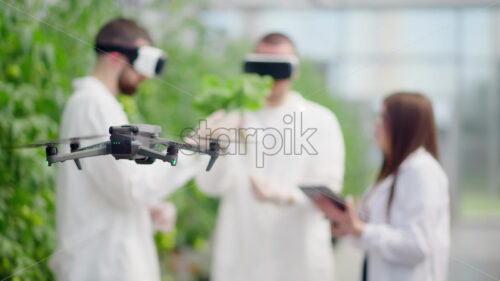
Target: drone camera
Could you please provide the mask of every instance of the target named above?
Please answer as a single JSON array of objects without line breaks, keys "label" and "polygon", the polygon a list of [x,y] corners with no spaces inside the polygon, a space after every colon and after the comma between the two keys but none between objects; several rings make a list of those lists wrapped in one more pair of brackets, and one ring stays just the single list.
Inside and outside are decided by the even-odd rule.
[{"label": "drone camera", "polygon": [[138,164],[145,165],[149,165],[154,163],[156,159],[154,158],[148,157],[143,158],[145,159],[135,159],[135,162]]}]

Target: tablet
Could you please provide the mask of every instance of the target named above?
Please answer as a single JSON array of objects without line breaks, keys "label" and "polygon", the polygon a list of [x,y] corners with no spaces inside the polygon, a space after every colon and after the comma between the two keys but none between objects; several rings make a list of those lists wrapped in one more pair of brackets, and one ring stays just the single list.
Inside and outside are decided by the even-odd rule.
[{"label": "tablet", "polygon": [[340,209],[344,211],[346,207],[345,206],[345,200],[340,196],[336,194],[330,189],[325,186],[301,186],[299,187],[309,198],[314,199],[315,199],[322,195],[329,199],[332,203]]}]

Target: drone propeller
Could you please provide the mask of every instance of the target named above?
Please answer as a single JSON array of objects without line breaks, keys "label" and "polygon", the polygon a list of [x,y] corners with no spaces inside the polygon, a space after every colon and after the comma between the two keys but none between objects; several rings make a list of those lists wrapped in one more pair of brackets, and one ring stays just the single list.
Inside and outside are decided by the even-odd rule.
[{"label": "drone propeller", "polygon": [[61,144],[79,144],[80,141],[85,140],[90,140],[104,138],[109,137],[106,135],[90,135],[92,136],[75,137],[71,138],[57,139],[42,141],[32,143],[28,144],[19,145],[2,147],[4,149],[15,149],[34,148],[47,146],[51,146]]},{"label": "drone propeller", "polygon": [[225,143],[244,144],[252,144],[256,143],[255,141],[243,140],[235,140],[221,137],[211,138],[204,137],[200,136],[191,136],[189,137],[196,138],[203,140],[214,141],[221,143]]},{"label": "drone propeller", "polygon": [[196,142],[196,140],[215,141],[219,142],[220,143],[227,143],[246,144],[257,143],[254,141],[249,140],[244,136],[242,135],[236,140],[232,138],[228,135],[219,135],[215,137],[209,137],[203,136],[196,134],[196,131],[190,131],[192,132],[186,134],[186,133],[182,132],[178,135],[174,134],[163,134],[167,137],[173,139],[189,140],[193,140],[193,142]]}]

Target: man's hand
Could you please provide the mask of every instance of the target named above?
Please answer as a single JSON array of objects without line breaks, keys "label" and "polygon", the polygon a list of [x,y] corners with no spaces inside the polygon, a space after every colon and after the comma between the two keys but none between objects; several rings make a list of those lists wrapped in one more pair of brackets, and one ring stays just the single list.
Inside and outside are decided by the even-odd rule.
[{"label": "man's hand", "polygon": [[174,205],[168,202],[158,203],[153,205],[149,207],[150,214],[152,221],[154,229],[166,233],[171,232],[175,226],[177,213],[176,208]]},{"label": "man's hand", "polygon": [[208,150],[211,139],[220,140],[219,144],[222,150],[227,149],[230,141],[235,141],[237,137],[243,121],[238,112],[227,112],[223,110],[216,111],[205,119],[201,120],[196,129],[188,136],[183,140],[187,143]]},{"label": "man's hand", "polygon": [[271,184],[260,177],[254,174],[250,174],[249,177],[251,183],[251,187],[253,192],[255,196],[259,201],[266,202],[271,202],[280,205],[290,205],[294,204],[295,200],[293,193],[290,192],[288,193],[279,189],[279,188]]}]

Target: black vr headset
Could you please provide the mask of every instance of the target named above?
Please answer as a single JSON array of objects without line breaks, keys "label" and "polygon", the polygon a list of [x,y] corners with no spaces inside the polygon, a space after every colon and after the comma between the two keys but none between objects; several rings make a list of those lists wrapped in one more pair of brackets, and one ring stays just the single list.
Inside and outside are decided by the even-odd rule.
[{"label": "black vr headset", "polygon": [[165,67],[168,58],[167,54],[160,49],[150,46],[143,46],[136,48],[131,48],[119,46],[103,44],[99,44],[95,46],[96,53],[103,53],[118,52],[122,54],[126,57],[131,65],[135,71],[144,76],[150,78],[161,75]]},{"label": "black vr headset", "polygon": [[263,54],[250,54],[245,57],[244,68],[244,72],[249,73],[256,73],[260,75],[270,75],[274,80],[286,79],[291,78],[294,73],[297,69],[299,65],[299,62],[296,56],[292,55],[285,55]]}]

